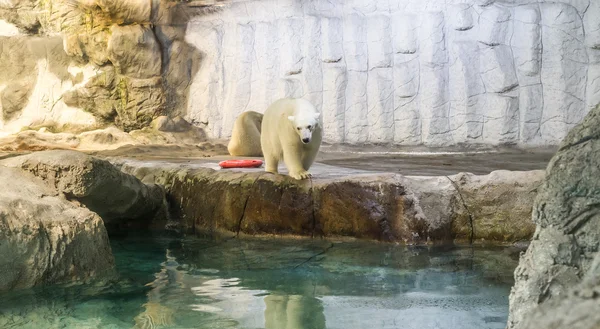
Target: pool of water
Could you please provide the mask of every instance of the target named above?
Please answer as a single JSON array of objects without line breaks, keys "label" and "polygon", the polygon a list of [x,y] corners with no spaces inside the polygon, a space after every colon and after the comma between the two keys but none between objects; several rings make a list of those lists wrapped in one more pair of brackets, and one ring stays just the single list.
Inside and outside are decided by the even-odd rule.
[{"label": "pool of water", "polygon": [[166,328],[309,329],[446,328],[469,329],[504,328],[507,319],[509,291],[513,281],[512,273],[517,264],[518,251],[510,248],[456,247],[408,247],[366,242],[333,242],[320,240],[238,239],[215,241],[195,238],[139,237],[125,237],[111,240],[119,274],[117,278],[84,285],[57,286],[26,290],[0,295],[0,328]]}]

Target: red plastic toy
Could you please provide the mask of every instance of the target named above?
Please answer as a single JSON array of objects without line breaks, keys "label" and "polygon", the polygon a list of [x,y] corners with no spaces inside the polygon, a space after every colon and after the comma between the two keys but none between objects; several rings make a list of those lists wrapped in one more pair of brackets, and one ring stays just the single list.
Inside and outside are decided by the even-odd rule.
[{"label": "red plastic toy", "polygon": [[259,167],[263,164],[263,160],[257,160],[253,159],[251,160],[247,159],[249,160],[227,160],[219,162],[219,166],[222,168],[254,168]]}]

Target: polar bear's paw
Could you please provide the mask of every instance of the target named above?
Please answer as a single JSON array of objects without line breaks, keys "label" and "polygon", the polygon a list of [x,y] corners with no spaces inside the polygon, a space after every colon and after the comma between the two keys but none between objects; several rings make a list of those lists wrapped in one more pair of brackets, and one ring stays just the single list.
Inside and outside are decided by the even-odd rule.
[{"label": "polar bear's paw", "polygon": [[301,171],[297,172],[292,172],[288,175],[297,180],[309,179],[308,178],[312,175],[307,171]]}]

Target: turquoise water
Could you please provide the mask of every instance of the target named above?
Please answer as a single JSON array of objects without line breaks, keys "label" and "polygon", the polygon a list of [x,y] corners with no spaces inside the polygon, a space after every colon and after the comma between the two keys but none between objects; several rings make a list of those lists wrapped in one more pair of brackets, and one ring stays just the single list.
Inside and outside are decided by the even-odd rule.
[{"label": "turquoise water", "polygon": [[184,239],[128,237],[112,240],[119,278],[105,282],[83,285],[59,286],[14,292],[0,296],[0,328],[166,328],[311,329],[444,328],[469,329],[504,328],[507,316],[509,291],[512,284],[512,273],[517,264],[517,251],[506,248],[407,247],[376,243],[356,242],[333,243],[319,240],[232,240],[217,241],[188,238]]}]

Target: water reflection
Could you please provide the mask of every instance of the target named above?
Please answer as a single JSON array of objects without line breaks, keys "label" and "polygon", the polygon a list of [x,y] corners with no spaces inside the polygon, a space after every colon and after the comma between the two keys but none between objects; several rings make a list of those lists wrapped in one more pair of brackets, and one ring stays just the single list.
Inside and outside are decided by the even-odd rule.
[{"label": "water reflection", "polygon": [[458,248],[443,249],[418,247],[410,248],[375,243],[334,243],[323,241],[289,240],[232,240],[220,242],[194,239],[128,239],[112,242],[120,276],[119,280],[83,286],[48,287],[0,297],[0,327],[39,328],[50,322],[53,327],[76,328],[144,328],[329,329],[429,328],[468,329],[504,328],[508,307],[508,296],[517,254],[508,249]]},{"label": "water reflection", "polygon": [[321,301],[317,298],[298,295],[271,295],[264,298],[266,306],[265,311],[265,329],[326,329],[325,320],[324,309]]},{"label": "water reflection", "polygon": [[[212,323],[220,323],[222,328],[231,327],[277,329],[326,329],[323,305],[318,298],[299,295],[287,295],[265,290],[249,289],[241,285],[241,279],[235,277],[229,278],[219,278],[220,271],[215,269],[197,269],[189,272],[189,266],[179,264],[167,249],[166,261],[161,263],[161,270],[155,274],[155,280],[148,284],[151,289],[146,293],[147,302],[143,304],[144,311],[135,317],[135,328],[177,327],[176,315],[177,309],[182,310],[181,302],[185,300],[191,301],[188,305],[191,311],[201,314],[211,314],[219,319],[213,318]],[[177,299],[169,298],[174,294],[178,295]],[[181,296],[189,291],[189,297]]]},{"label": "water reflection", "polygon": [[139,328],[149,328],[148,324],[162,325],[175,328],[189,322],[195,312],[198,323],[212,323],[211,328],[320,329],[329,328],[363,328],[374,324],[374,328],[482,328],[502,328],[506,317],[507,297],[516,260],[515,254],[502,249],[461,249],[439,250],[427,248],[410,248],[373,244],[337,244],[332,248],[331,242],[317,241],[285,241],[235,240],[220,243],[194,240],[187,240],[178,245],[171,245],[161,268],[151,286],[144,312],[135,318]]},{"label": "water reflection", "polygon": [[171,308],[165,305],[163,298],[169,288],[173,284],[179,285],[181,283],[184,273],[177,270],[178,264],[167,249],[166,252],[166,261],[161,264],[162,268],[159,272],[155,274],[155,280],[145,285],[152,288],[146,294],[147,298],[147,302],[143,304],[144,311],[134,318],[136,328],[144,329],[155,328],[159,326],[171,326],[175,323],[174,318],[175,311]]}]

